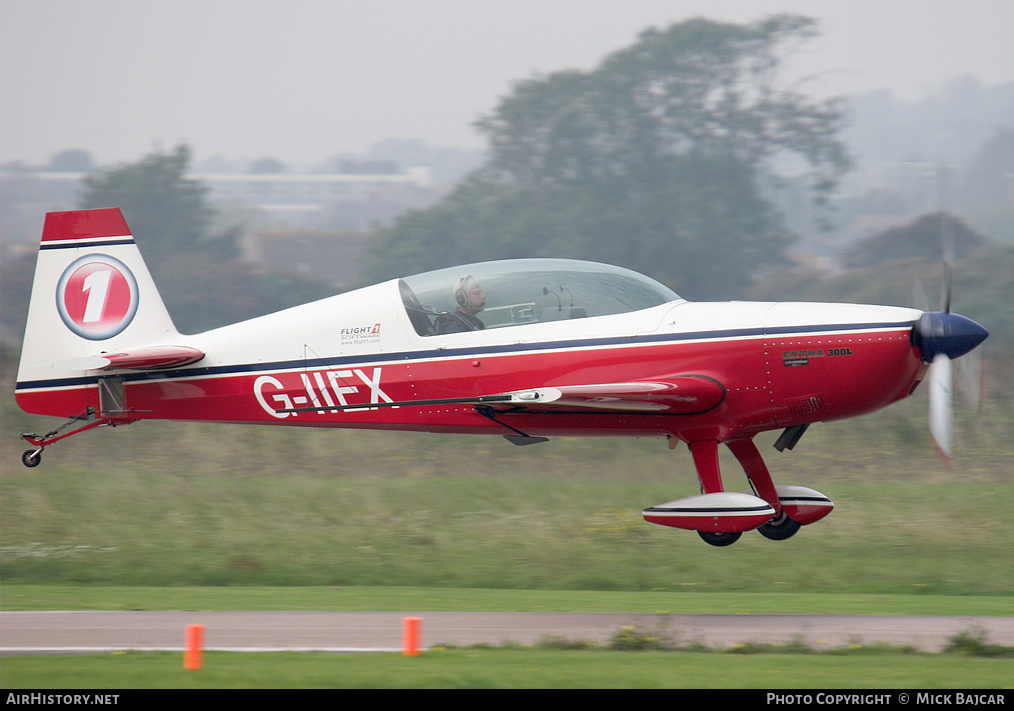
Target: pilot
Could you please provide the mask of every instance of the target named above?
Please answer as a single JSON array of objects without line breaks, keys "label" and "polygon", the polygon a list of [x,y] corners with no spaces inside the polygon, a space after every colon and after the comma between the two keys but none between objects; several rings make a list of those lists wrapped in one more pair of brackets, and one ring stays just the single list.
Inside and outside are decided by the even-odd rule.
[{"label": "pilot", "polygon": [[438,334],[458,333],[485,329],[485,324],[475,315],[485,309],[485,294],[482,287],[476,279],[470,275],[465,275],[458,280],[453,288],[453,296],[458,308],[454,311],[437,317],[435,327]]}]

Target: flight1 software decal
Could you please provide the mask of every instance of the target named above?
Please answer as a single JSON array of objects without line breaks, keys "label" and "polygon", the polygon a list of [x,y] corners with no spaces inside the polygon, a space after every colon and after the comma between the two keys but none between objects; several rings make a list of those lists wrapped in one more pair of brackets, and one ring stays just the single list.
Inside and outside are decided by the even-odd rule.
[{"label": "flight1 software decal", "polygon": [[111,338],[125,329],[136,313],[138,302],[138,288],[133,274],[122,262],[106,255],[94,254],[80,258],[67,267],[58,283],[56,295],[57,307],[63,321],[75,334],[90,340],[101,340]]}]

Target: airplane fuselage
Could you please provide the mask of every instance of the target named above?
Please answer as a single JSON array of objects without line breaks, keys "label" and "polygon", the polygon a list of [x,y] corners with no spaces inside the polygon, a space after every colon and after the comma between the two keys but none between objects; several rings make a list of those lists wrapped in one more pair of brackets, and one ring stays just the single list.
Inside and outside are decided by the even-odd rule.
[{"label": "airplane fuselage", "polygon": [[[840,419],[874,411],[908,395],[927,369],[911,339],[912,325],[922,312],[904,308],[835,304],[674,302],[635,312],[438,336],[416,336],[398,296],[398,281],[392,281],[197,335],[177,337],[178,345],[195,347],[209,355],[194,365],[157,371],[59,377],[50,368],[19,374],[18,403],[29,412],[68,417],[99,406],[99,379],[119,378],[131,420],[160,419],[464,433],[503,434],[503,428],[468,405],[439,404],[406,408],[387,404],[548,387],[614,382],[659,381],[687,373],[715,380],[726,390],[722,402],[703,411],[675,413],[662,410],[623,413],[586,407],[539,412],[537,408],[501,415],[504,422],[537,436],[604,435],[673,436],[686,441],[713,439],[720,441],[799,424]],[[108,344],[109,352],[134,344]]]}]

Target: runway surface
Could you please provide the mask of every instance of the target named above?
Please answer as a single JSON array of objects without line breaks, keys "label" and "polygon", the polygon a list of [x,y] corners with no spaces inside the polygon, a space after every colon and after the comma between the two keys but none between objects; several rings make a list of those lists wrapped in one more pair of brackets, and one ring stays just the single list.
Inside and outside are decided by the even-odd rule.
[{"label": "runway surface", "polygon": [[133,650],[182,650],[186,625],[205,625],[205,649],[226,651],[313,650],[338,652],[401,651],[403,618],[412,616],[422,618],[422,646],[490,644],[533,644],[550,635],[573,641],[606,642],[624,627],[633,627],[643,632],[664,634],[679,643],[699,643],[716,648],[745,643],[784,643],[800,641],[815,649],[874,644],[907,645],[923,651],[939,652],[956,633],[982,630],[990,643],[1014,646],[1014,617],[861,616],[857,615],[528,613],[424,612],[213,612],[51,611],[47,612],[0,612],[0,654],[63,654]]}]

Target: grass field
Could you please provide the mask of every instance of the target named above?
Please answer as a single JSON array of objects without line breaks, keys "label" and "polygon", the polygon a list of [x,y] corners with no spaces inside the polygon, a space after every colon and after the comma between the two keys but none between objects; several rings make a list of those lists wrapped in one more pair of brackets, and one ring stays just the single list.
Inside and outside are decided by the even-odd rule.
[{"label": "grass field", "polygon": [[[644,523],[639,512],[646,506],[696,493],[696,480],[686,448],[670,452],[662,440],[561,440],[519,449],[500,439],[145,422],[93,432],[52,446],[40,467],[30,470],[19,465],[12,419],[33,427],[32,418],[5,413],[0,508],[0,563],[5,583],[76,583],[141,586],[407,586],[529,590],[533,589],[1010,596],[1014,590],[1012,511],[1014,507],[1014,416],[1009,403],[988,403],[984,415],[960,420],[959,456],[949,470],[936,461],[923,428],[924,411],[916,401],[856,421],[815,426],[794,452],[779,454],[762,442],[777,481],[815,487],[837,502],[830,516],[787,541],[773,542],[751,532],[725,550],[706,546],[695,534]],[[734,461],[723,461],[729,486],[746,485]]]},{"label": "grass field", "polygon": [[0,673],[3,689],[170,689],[327,688],[611,688],[808,689],[1000,689],[1012,687],[1011,661],[950,654],[933,655],[863,650],[825,654],[676,652],[585,650],[551,650],[535,648],[487,649],[468,648],[426,652],[415,658],[394,654],[358,654],[208,653],[200,671],[184,671],[180,654],[164,653],[45,658],[35,657],[4,658]]}]

